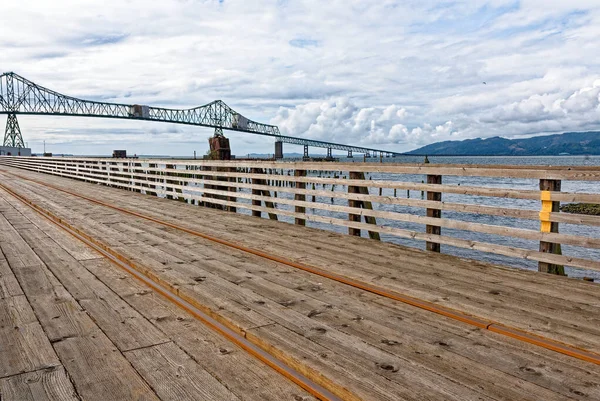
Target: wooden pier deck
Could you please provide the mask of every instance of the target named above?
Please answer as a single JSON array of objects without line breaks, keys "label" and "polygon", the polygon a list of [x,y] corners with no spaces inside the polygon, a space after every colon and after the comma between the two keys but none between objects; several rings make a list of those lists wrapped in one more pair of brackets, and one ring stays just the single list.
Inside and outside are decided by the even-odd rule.
[{"label": "wooden pier deck", "polygon": [[[116,265],[110,258],[64,230],[65,226],[136,267],[145,274],[328,391],[341,400],[600,400],[600,333],[600,287],[596,283],[493,265],[396,245],[212,209],[0,165],[0,337],[0,397],[7,400],[79,399],[94,400],[160,399],[165,400],[308,400],[319,396],[264,363]],[[309,266],[424,303],[419,307],[300,269],[292,265]],[[560,344],[580,355],[576,357],[492,330],[497,326],[522,331],[550,344]],[[430,305],[484,322],[483,328],[426,308]]]}]

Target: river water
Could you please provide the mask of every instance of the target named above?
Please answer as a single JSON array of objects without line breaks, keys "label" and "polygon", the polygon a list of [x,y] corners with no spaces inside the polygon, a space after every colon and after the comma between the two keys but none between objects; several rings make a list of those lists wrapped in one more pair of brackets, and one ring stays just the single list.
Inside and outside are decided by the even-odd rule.
[{"label": "river water", "polygon": [[[431,164],[480,164],[560,166],[600,166],[600,156],[518,157],[443,157],[429,156]],[[539,190],[539,181],[535,179],[524,179],[481,177],[465,177],[443,176],[443,184],[518,189]],[[540,201],[464,195],[444,193],[442,200],[449,202],[535,210],[540,210]],[[441,245],[442,253],[504,265],[522,269],[537,270],[537,262],[487,253],[474,250]],[[501,226],[539,230],[539,221],[489,215],[461,213],[443,210],[441,216],[445,218]],[[458,230],[442,228],[442,234],[464,239],[534,250],[540,249],[538,241]],[[562,192],[600,193],[600,182],[562,181]],[[561,223],[558,230],[562,233],[600,238],[600,227],[594,227]],[[562,249],[563,255],[575,256],[600,261],[600,250],[563,245]],[[375,180],[402,181],[419,183],[427,179],[422,175],[408,175],[373,173],[366,177]],[[374,204],[374,209],[421,215],[426,215],[426,209],[396,205]],[[425,225],[377,218],[378,224],[421,232],[425,230]],[[381,234],[382,240],[421,249],[425,249],[425,242],[402,238],[387,234]],[[600,282],[600,272],[565,267],[566,273],[572,277],[591,277]],[[419,163],[423,161],[423,157],[405,156],[393,158],[384,158],[382,162],[407,163]],[[347,233],[348,228],[307,221],[307,226],[344,233]],[[347,219],[347,214],[307,208],[307,214],[312,214]],[[315,202],[347,206],[347,200],[334,198],[317,197]],[[315,189],[319,190],[348,191],[345,186],[318,185]],[[410,191],[410,198],[421,199],[422,195],[419,191]],[[293,199],[293,194],[278,192],[279,198]],[[329,173],[321,173],[321,177],[333,177],[340,172],[333,171]],[[382,195],[394,196],[393,189],[384,189]],[[341,161],[363,162],[362,157],[351,159],[341,159]],[[398,190],[396,196],[407,197],[407,190]],[[293,210],[293,206],[278,204],[279,209]],[[279,216],[279,220],[293,223],[293,218]],[[250,214],[249,210],[238,208],[239,213]],[[370,188],[370,194],[378,194],[378,189]],[[250,201],[238,198],[239,203],[250,203]],[[336,169],[333,162],[332,169]]]}]

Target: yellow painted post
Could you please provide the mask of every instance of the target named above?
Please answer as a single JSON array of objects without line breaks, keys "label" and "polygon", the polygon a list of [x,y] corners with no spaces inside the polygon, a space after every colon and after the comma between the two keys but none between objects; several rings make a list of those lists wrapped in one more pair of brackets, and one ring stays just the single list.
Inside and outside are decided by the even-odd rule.
[{"label": "yellow painted post", "polygon": [[[561,180],[540,179],[540,188],[541,210],[539,214],[540,222],[540,231],[547,233],[559,233],[558,222],[550,222],[550,214],[560,212],[560,202],[552,200],[552,192],[561,192]],[[551,264],[546,262],[538,262],[538,271],[543,272],[560,275],[565,275],[564,270],[564,266]],[[562,254],[561,249],[561,244],[553,243],[540,240],[539,251],[546,253]]]},{"label": "yellow painted post", "polygon": [[551,199],[551,195],[550,191],[541,191],[541,198],[542,206],[541,210],[539,214],[540,222],[540,232],[551,232],[551,227],[550,214],[552,211],[553,206],[553,202]]}]

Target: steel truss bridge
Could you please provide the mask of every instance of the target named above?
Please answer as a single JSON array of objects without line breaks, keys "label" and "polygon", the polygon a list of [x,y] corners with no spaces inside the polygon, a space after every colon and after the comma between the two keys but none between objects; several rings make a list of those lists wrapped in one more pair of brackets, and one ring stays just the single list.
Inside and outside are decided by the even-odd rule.
[{"label": "steel truss bridge", "polygon": [[304,155],[308,158],[308,146],[326,148],[330,158],[332,149],[347,151],[350,157],[353,153],[362,153],[368,156],[377,154],[389,156],[394,156],[398,153],[375,149],[299,138],[281,135],[278,126],[259,123],[246,118],[232,109],[221,100],[217,100],[205,105],[185,110],[101,102],[84,100],[62,94],[41,86],[14,73],[10,72],[0,75],[0,114],[8,114],[4,140],[4,146],[17,147],[25,147],[16,115],[47,115],[110,118],[164,122],[214,128],[217,135],[221,135],[224,130],[229,130],[273,137],[275,138],[276,157],[282,157],[282,144],[286,143],[300,145],[304,145]]}]

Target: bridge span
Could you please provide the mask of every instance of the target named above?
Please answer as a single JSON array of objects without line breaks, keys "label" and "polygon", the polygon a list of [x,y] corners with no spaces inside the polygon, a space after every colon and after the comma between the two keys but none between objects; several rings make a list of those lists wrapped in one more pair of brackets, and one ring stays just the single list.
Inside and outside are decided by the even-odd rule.
[{"label": "bridge span", "polygon": [[249,119],[235,111],[222,101],[217,100],[202,106],[184,110],[138,105],[131,105],[85,100],[65,95],[41,86],[13,72],[0,74],[0,114],[7,114],[7,121],[3,146],[14,147],[25,147],[17,117],[17,115],[38,115],[71,116],[137,120],[163,122],[214,128],[216,135],[221,135],[224,130],[228,130],[266,136],[275,138],[275,158],[283,158],[283,143],[304,145],[304,154],[308,157],[308,146],[326,148],[329,158],[333,149],[347,151],[350,157],[355,153],[363,153],[367,156],[376,155],[394,156],[398,153],[385,150],[306,139],[281,135],[277,126],[257,122]]},{"label": "bridge span", "polygon": [[[599,217],[567,214],[554,209],[562,201],[600,202],[600,194],[561,191],[560,182],[600,182],[600,167],[406,165],[369,163],[301,163],[0,157],[0,337],[6,346],[0,348],[0,395],[5,399],[67,399],[112,400],[148,399],[257,400],[579,400],[600,399],[599,284],[560,275],[600,271],[600,261],[592,252],[600,247],[598,237],[558,233],[558,225],[581,225],[591,232],[600,225]],[[523,270],[445,254],[449,246],[537,261],[539,271]],[[535,179],[541,187],[523,189],[442,184],[442,176]],[[512,216],[518,227],[466,222],[455,215]],[[528,201],[529,208],[490,207],[476,201],[484,197]],[[391,243],[391,236],[421,241],[428,251]],[[441,202],[443,193],[471,197],[472,202]],[[378,189],[417,192],[417,198],[381,194]],[[479,233],[479,240],[465,240],[459,230]],[[427,213],[408,213],[401,207],[420,208]],[[493,244],[491,234],[501,235],[505,240]],[[529,229],[527,220],[539,224],[539,229]],[[415,174],[427,177],[426,184],[415,178]]]}]

